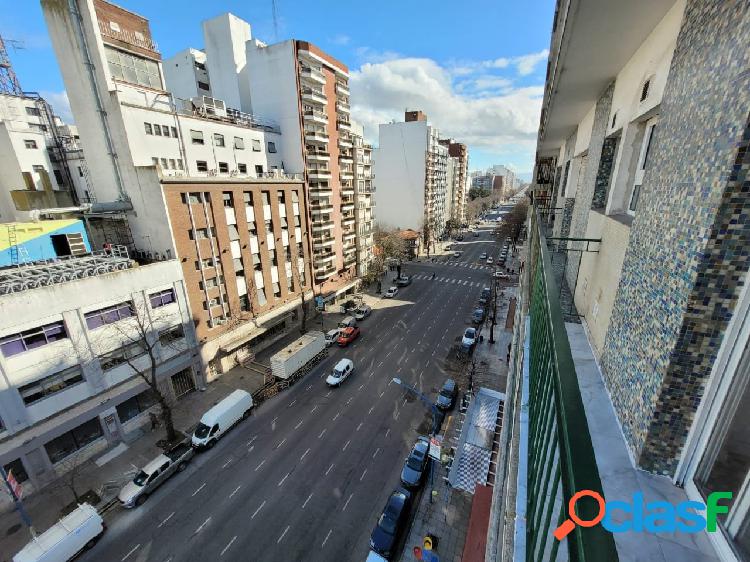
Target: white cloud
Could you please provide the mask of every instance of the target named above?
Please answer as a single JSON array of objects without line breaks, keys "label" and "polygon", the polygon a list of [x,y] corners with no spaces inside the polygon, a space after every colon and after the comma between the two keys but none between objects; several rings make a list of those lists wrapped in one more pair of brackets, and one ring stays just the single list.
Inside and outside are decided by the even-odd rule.
[{"label": "white cloud", "polygon": [[544,86],[513,87],[512,80],[490,75],[479,75],[456,82],[455,66],[443,67],[431,59],[417,58],[399,58],[376,63],[365,63],[359,70],[351,72],[352,110],[353,117],[364,125],[366,136],[377,145],[378,125],[392,120],[403,121],[404,109],[425,111],[430,121],[446,136],[453,137],[483,151],[500,154],[520,151],[532,157],[534,149]]},{"label": "white cloud", "polygon": [[72,124],[74,121],[69,102],[67,92],[64,90],[60,92],[44,91],[40,92],[40,94],[51,106],[55,114],[61,118],[66,124]]},{"label": "white cloud", "polygon": [[539,52],[522,55],[514,57],[503,57],[495,59],[476,61],[456,60],[452,60],[447,63],[447,68],[452,76],[459,77],[492,70],[505,69],[510,67],[514,67],[518,75],[525,76],[532,74],[535,68],[539,63],[547,60],[549,52],[546,48],[545,50]]},{"label": "white cloud", "polygon": [[349,44],[351,40],[350,36],[343,34],[339,34],[330,39],[330,43],[337,45],[344,46]]},{"label": "white cloud", "polygon": [[514,59],[518,72],[521,76],[525,76],[531,74],[539,63],[547,60],[549,53],[550,52],[546,49],[539,52],[517,57]]}]

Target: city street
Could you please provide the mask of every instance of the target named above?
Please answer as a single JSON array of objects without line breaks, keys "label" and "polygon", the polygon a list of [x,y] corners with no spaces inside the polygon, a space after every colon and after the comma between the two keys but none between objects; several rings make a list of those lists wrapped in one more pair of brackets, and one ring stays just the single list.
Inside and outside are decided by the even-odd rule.
[{"label": "city street", "polygon": [[[431,417],[425,406],[390,380],[397,376],[433,397],[446,377],[442,362],[466,326],[482,287],[489,284],[491,271],[476,260],[481,253],[497,247],[487,230],[477,239],[469,234],[460,244],[463,254],[458,260],[404,264],[403,272],[415,275],[415,280],[392,300],[382,299],[369,318],[361,322],[362,337],[347,349],[330,348],[330,355],[301,382],[259,407],[253,416],[230,432],[214,449],[198,455],[187,469],[157,490],[141,508],[117,513],[98,545],[80,560],[164,561],[171,560],[365,560],[370,532],[389,493],[398,485],[402,463],[417,436],[427,432]],[[328,389],[323,379],[342,356],[354,360],[355,372],[340,388]]]}]

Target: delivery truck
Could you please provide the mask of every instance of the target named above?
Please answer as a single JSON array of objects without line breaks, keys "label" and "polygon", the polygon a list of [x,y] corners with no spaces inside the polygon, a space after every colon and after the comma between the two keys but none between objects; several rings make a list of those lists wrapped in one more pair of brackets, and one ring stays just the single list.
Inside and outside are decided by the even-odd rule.
[{"label": "delivery truck", "polygon": [[327,351],[325,336],[322,332],[314,331],[307,333],[271,357],[271,369],[273,376],[283,380],[291,379],[296,375],[301,376],[326,355]]}]

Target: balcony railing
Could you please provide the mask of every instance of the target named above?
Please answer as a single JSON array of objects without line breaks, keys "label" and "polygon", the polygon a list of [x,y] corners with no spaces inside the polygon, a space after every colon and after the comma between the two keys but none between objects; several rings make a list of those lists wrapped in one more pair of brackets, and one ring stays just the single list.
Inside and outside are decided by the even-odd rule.
[{"label": "balcony railing", "polygon": [[[568,516],[568,505],[575,492],[590,489],[604,497],[575,368],[566,332],[550,257],[537,208],[532,211],[530,229],[530,252],[527,260],[530,328],[529,335],[528,393],[525,397],[528,414],[526,488],[526,526],[525,561],[557,560],[560,545],[567,545],[567,560],[581,562],[618,561],[613,535],[600,525],[587,528],[576,526],[561,543],[552,533]],[[577,515],[582,520],[595,520],[600,507],[592,497],[582,497],[576,504]]]}]

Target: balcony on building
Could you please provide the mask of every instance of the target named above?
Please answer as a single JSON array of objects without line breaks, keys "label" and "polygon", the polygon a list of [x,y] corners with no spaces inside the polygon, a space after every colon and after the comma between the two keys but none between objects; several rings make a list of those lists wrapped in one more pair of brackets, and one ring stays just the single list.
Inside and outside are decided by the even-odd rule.
[{"label": "balcony on building", "polygon": [[353,144],[351,139],[349,136],[345,134],[341,134],[338,141],[339,147],[344,148],[353,148]]},{"label": "balcony on building", "polygon": [[337,124],[338,130],[350,132],[351,130],[351,123],[348,118],[337,117]]},{"label": "balcony on building", "polygon": [[310,183],[309,188],[310,194],[313,196],[323,197],[332,195],[333,191],[332,187],[318,183]]},{"label": "balcony on building", "polygon": [[324,105],[327,104],[327,98],[323,90],[321,89],[307,87],[303,87],[301,91],[301,97],[303,101],[307,102],[320,104]]},{"label": "balcony on building", "polygon": [[315,145],[307,145],[307,157],[308,161],[315,162],[330,162],[330,153],[326,150],[322,149]]},{"label": "balcony on building", "polygon": [[314,236],[316,233],[320,233],[334,230],[334,222],[332,219],[323,217],[319,220],[314,220],[312,226],[312,231]]},{"label": "balcony on building", "polygon": [[326,232],[322,232],[317,235],[314,235],[312,239],[313,247],[315,249],[326,247],[331,247],[335,245],[336,241],[335,237]]},{"label": "balcony on building", "polygon": [[354,265],[352,264],[356,263],[357,255],[356,248],[353,249],[353,250],[347,253],[344,253],[344,265],[347,266]]},{"label": "balcony on building", "polygon": [[326,82],[325,76],[321,69],[306,65],[300,65],[300,75],[304,82],[312,83],[322,85]]},{"label": "balcony on building", "polygon": [[329,141],[329,135],[323,131],[315,129],[309,129],[305,128],[305,140],[309,142],[313,142],[323,144],[327,144]]},{"label": "balcony on building", "polygon": [[307,123],[314,123],[324,125],[328,124],[328,117],[326,113],[322,111],[313,109],[308,109],[303,112],[304,121]]},{"label": "balcony on building", "polygon": [[341,222],[343,226],[352,225],[354,225],[355,221],[355,217],[353,212],[350,214],[346,214],[342,215],[342,217]]},{"label": "balcony on building", "polygon": [[339,95],[348,97],[350,94],[349,87],[347,83],[338,79],[335,86],[336,92]]},{"label": "balcony on building", "polygon": [[347,115],[347,117],[350,113],[350,107],[348,101],[344,101],[340,98],[336,103],[336,109],[338,113]]},{"label": "balcony on building", "polygon": [[339,156],[339,162],[344,163],[351,164],[353,163],[353,159],[351,151],[345,150],[341,150]]},{"label": "balcony on building", "polygon": [[331,172],[327,165],[315,164],[310,163],[307,167],[307,171],[308,175],[311,180],[326,180],[331,178]]},{"label": "balcony on building", "polygon": [[332,202],[326,199],[320,199],[316,200],[312,199],[310,205],[310,209],[313,216],[324,214],[328,214],[332,213],[334,208]]},{"label": "balcony on building", "polygon": [[314,273],[316,280],[323,280],[332,276],[336,271],[336,267],[334,261],[326,264],[321,264],[318,266],[314,266]]},{"label": "balcony on building", "polygon": [[349,212],[353,212],[354,210],[354,204],[352,201],[351,203],[342,201],[341,208],[342,213],[346,213],[348,215]]},{"label": "balcony on building", "polygon": [[340,169],[340,179],[343,180],[352,180],[354,179],[354,175],[352,170],[346,170],[342,169],[341,171]]}]

